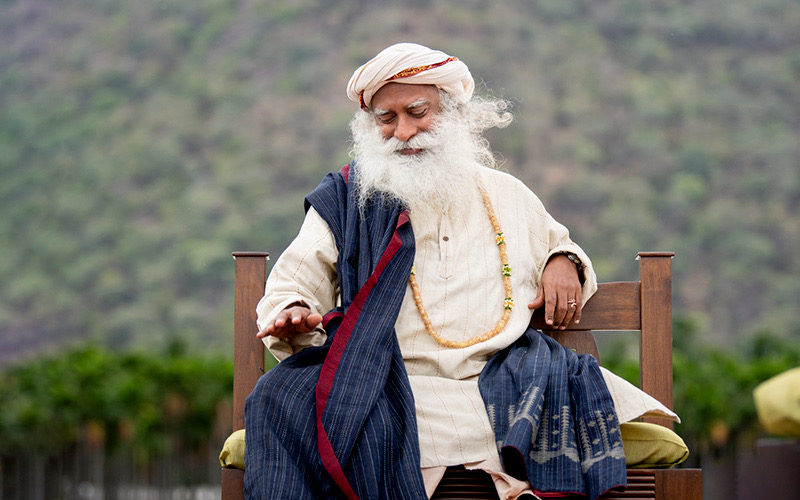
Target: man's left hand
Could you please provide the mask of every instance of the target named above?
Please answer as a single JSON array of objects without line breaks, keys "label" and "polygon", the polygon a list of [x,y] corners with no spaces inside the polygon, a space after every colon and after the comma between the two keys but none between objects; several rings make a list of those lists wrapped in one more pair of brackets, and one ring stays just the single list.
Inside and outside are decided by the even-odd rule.
[{"label": "man's left hand", "polygon": [[555,254],[548,262],[543,271],[536,298],[527,306],[532,310],[545,306],[545,321],[555,329],[565,330],[573,321],[576,325],[580,321],[582,305],[582,289],[576,265],[564,254]]}]

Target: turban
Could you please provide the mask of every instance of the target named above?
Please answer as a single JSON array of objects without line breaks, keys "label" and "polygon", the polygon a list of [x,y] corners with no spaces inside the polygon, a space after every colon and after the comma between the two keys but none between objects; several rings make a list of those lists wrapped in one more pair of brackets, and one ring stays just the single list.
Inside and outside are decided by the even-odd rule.
[{"label": "turban", "polygon": [[443,52],[413,43],[399,43],[385,49],[372,59],[356,70],[348,83],[347,94],[350,99],[359,103],[363,109],[368,109],[375,93],[387,83],[394,82],[412,84],[428,84],[433,85],[463,100],[469,100],[474,90],[474,81],[465,63]]}]

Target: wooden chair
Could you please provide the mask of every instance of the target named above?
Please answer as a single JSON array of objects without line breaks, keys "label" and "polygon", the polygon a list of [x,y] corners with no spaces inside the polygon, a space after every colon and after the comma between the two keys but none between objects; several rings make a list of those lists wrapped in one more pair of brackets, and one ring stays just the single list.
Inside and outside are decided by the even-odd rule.
[{"label": "wooden chair", "polygon": [[[671,259],[674,254],[665,252],[643,252],[638,255],[640,262],[640,281],[600,283],[597,292],[584,307],[579,328],[560,331],[548,331],[541,314],[534,314],[530,325],[546,332],[563,344],[581,353],[589,353],[599,358],[597,345],[592,334],[592,330],[627,331],[640,331],[640,387],[668,407],[672,409],[672,334]],[[233,431],[244,428],[244,410],[245,400],[264,370],[264,345],[256,336],[256,305],[263,294],[267,268],[267,253],[235,252],[235,261],[234,379]],[[628,489],[622,493],[609,492],[601,498],[610,499],[702,500],[702,473],[700,469],[676,469],[628,469]],[[222,500],[242,500],[243,470],[224,468],[222,472]],[[477,496],[469,491],[470,476],[466,474],[462,482],[447,486],[461,498],[491,498],[491,496]],[[649,419],[649,421],[672,428],[672,422],[665,419]]]}]

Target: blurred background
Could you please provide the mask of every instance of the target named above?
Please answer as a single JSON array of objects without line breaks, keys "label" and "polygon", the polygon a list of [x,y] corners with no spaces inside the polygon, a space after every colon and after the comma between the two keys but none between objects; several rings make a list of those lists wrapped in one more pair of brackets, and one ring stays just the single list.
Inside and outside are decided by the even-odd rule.
[{"label": "blurred background", "polygon": [[[800,363],[800,8],[797,0],[689,0],[669,2],[630,0],[422,0],[399,2],[375,0],[0,0],[0,471],[0,498],[217,498],[219,473],[216,457],[230,428],[234,250],[269,251],[275,259],[297,232],[303,216],[303,198],[326,173],[349,161],[347,124],[357,107],[345,97],[345,84],[354,69],[390,43],[414,40],[457,56],[468,64],[482,91],[512,100],[516,122],[488,136],[507,170],[527,183],[592,258],[600,281],[636,279],[638,250],[674,250],[675,405],[684,422],[675,428],[693,451],[687,465],[704,467],[706,498],[735,498],[736,460],[762,435],[750,393],[757,383]],[[611,336],[600,340],[604,364],[634,380],[636,348]]]}]

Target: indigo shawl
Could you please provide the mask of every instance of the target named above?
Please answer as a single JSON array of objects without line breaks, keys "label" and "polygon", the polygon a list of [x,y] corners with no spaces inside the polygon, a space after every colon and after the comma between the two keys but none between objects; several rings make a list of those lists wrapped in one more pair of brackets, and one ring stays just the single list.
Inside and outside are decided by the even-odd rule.
[{"label": "indigo shawl", "polygon": [[479,388],[485,403],[506,472],[519,479],[528,480],[537,493],[580,493],[593,500],[609,489],[625,486],[627,474],[623,447],[614,405],[595,358],[589,355],[577,355],[547,335],[529,328],[516,342],[491,358],[479,376]]},{"label": "indigo shawl", "polygon": [[[245,498],[374,498],[407,499],[426,498],[420,470],[418,435],[413,398],[394,329],[414,257],[414,237],[408,217],[401,207],[376,201],[359,212],[349,180],[352,171],[347,165],[340,172],[329,174],[306,199],[306,209],[313,205],[330,227],[339,250],[337,266],[342,306],[327,313],[322,322],[329,336],[324,346],[307,348],[283,361],[263,376],[246,402]],[[625,483],[625,463],[614,407],[596,362],[591,356],[578,356],[540,332],[528,330],[519,340],[493,357],[482,371],[479,384],[507,473],[530,481],[538,492],[580,492],[594,499],[608,489]]]},{"label": "indigo shawl", "polygon": [[414,236],[406,213],[399,207],[376,202],[366,207],[362,217],[353,198],[355,190],[348,190],[350,169],[345,167],[339,173],[329,174],[306,200],[306,207],[313,205],[332,230],[339,252],[337,265],[342,305],[326,314],[323,321],[328,337],[325,345],[305,349],[281,362],[261,378],[246,402],[245,498],[326,498],[413,499],[426,497],[420,469],[418,436],[413,398],[394,329],[414,257]]}]

